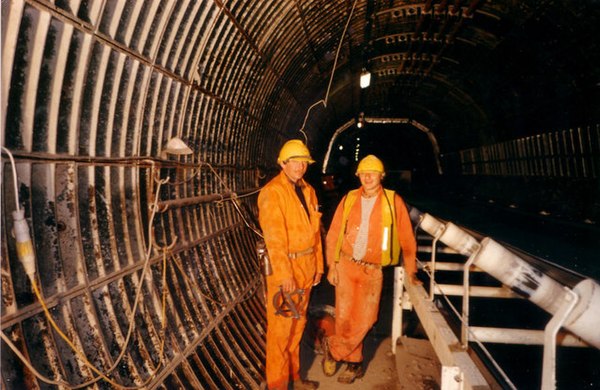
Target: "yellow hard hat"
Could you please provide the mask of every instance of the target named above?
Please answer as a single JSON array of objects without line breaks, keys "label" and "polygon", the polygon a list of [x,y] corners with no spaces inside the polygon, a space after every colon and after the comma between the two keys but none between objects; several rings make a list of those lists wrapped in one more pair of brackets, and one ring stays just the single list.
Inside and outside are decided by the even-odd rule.
[{"label": "yellow hard hat", "polygon": [[385,173],[383,164],[380,159],[373,155],[368,155],[361,160],[358,166],[356,172],[356,176],[360,173],[371,172],[378,172],[382,174]]},{"label": "yellow hard hat", "polygon": [[285,162],[289,160],[301,161],[305,161],[311,164],[315,162],[312,158],[308,149],[306,145],[302,141],[297,139],[293,139],[286,142],[282,147],[279,154],[277,161],[278,163]]}]

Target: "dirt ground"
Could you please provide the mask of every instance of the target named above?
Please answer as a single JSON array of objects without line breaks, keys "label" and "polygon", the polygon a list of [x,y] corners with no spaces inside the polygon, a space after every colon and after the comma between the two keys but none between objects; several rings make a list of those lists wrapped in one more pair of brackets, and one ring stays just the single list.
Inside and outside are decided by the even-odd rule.
[{"label": "dirt ground", "polygon": [[368,336],[364,345],[366,373],[364,377],[356,380],[352,385],[337,383],[337,376],[344,370],[344,365],[339,363],[337,373],[332,377],[327,377],[323,374],[321,366],[322,354],[306,347],[302,353],[302,366],[309,368],[302,373],[309,379],[318,381],[320,385],[319,389],[328,390],[339,389],[388,390],[435,390],[439,389],[440,378],[439,377],[441,369],[433,351],[428,341],[403,337],[401,343],[397,345],[395,356],[392,352],[390,338],[379,338],[375,336]]},{"label": "dirt ground", "polygon": [[[327,377],[323,374],[321,366],[322,353],[313,324],[309,321],[301,349],[302,368],[301,375],[306,378],[320,382],[319,389],[326,390],[340,389],[385,390],[439,390],[441,367],[429,342],[425,339],[402,337],[400,341],[396,346],[396,354],[392,353],[391,336],[391,292],[384,287],[381,304],[381,308],[378,322],[366,337],[363,350],[365,374],[363,378],[357,380],[352,384],[344,384],[337,382],[337,376],[344,370],[344,365],[340,363],[335,376]],[[312,298],[313,315],[317,312],[326,312],[331,313],[333,309],[333,288],[325,282],[315,293]]]}]

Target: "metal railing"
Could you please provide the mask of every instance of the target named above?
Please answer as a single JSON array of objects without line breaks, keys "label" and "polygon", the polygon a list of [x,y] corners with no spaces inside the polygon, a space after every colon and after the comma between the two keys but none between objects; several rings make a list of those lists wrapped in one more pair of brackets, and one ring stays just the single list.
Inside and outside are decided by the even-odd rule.
[{"label": "metal railing", "polygon": [[[437,310],[433,302],[436,296],[443,296],[461,323],[460,346],[463,351],[467,350],[470,342],[476,342],[509,387],[516,388],[482,343],[497,343],[543,345],[544,350],[542,366],[542,389],[556,389],[556,345],[600,348],[600,334],[597,330],[597,320],[600,316],[600,286],[595,280],[584,278],[574,283],[572,275],[566,278],[570,283],[562,283],[549,276],[548,270],[526,256],[495,241],[449,222],[439,220],[429,214],[412,211],[413,217],[418,220],[417,230],[423,231],[432,237],[430,261],[421,266],[429,274],[429,292],[419,286],[412,286],[405,282],[401,270],[396,273],[394,303],[394,333],[391,338],[393,351],[400,334],[402,317],[401,308],[410,308],[414,305],[421,322],[425,321],[436,322],[436,326],[451,329],[447,322],[441,322],[431,317],[430,312]],[[499,298],[526,298],[550,314],[551,318],[543,330],[515,329],[471,326],[469,322],[470,316],[470,301],[472,297]],[[476,375],[469,378],[469,371],[473,369],[473,362],[462,360],[461,375],[450,378],[450,382],[457,381],[461,383],[460,388],[475,388]],[[435,274],[438,270],[463,272],[462,285],[439,284]],[[471,272],[485,272],[503,284],[499,287],[477,286],[471,284]],[[443,366],[459,364],[461,360],[444,358],[452,348],[451,344],[459,342],[449,337],[446,346],[433,345]],[[465,256],[465,262],[437,262],[437,256],[440,252],[457,254]],[[462,308],[458,311],[447,298],[451,295],[462,296]],[[426,305],[423,300],[431,302],[430,308],[419,313],[418,305]],[[445,384],[442,375],[442,388],[455,388],[456,384]],[[439,334],[431,334],[424,325],[430,339],[439,338]],[[564,328],[569,332],[561,332],[561,337],[557,338],[560,328]],[[421,245],[418,252],[426,251],[426,247]],[[447,246],[439,249],[439,241]]]}]

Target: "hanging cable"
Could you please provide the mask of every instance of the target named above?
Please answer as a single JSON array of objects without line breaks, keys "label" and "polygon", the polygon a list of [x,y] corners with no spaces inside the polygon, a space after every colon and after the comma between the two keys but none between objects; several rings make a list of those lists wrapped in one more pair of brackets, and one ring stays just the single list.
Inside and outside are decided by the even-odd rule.
[{"label": "hanging cable", "polygon": [[[260,189],[244,195],[239,197],[225,182],[222,178],[216,171],[211,164],[207,163],[203,163],[208,166],[211,171],[218,179],[227,192],[233,193],[230,199],[227,199],[233,203],[235,209],[242,219],[245,225],[253,232],[260,237],[263,238],[263,236],[259,230],[255,227],[251,226],[247,219],[243,214],[240,206],[238,200],[240,198],[253,195],[261,190]],[[220,204],[226,200],[224,199],[217,202],[217,204]]]},{"label": "hanging cable", "polygon": [[[110,367],[104,372],[95,367],[59,327],[52,317],[38,286],[35,275],[35,256],[27,222],[24,216],[24,210],[20,208],[20,204],[18,196],[18,181],[14,159],[11,152],[6,147],[1,148],[8,155],[11,162],[15,192],[15,205],[17,209],[13,215],[15,222],[15,235],[17,239],[17,253],[31,282],[32,288],[39,302],[50,325],[67,344],[80,360],[98,376],[78,385],[73,385],[61,380],[55,380],[45,377],[35,370],[28,360],[9,339],[4,332],[0,333],[2,338],[18,357],[31,371],[38,379],[46,383],[65,387],[71,389],[80,389],[88,387],[100,380],[104,380],[116,388],[132,390],[144,388],[155,376],[150,376],[148,380],[138,386],[126,386],[116,382],[107,376],[116,368],[123,358],[132,335],[135,323],[134,319],[140,299],[145,276],[149,268],[150,256],[154,243],[154,235],[152,229],[154,219],[158,210],[158,203],[161,185],[171,184],[169,176],[161,181],[156,175],[155,162],[151,160],[142,161],[150,164],[152,178],[156,184],[154,201],[150,207],[151,213],[148,224],[148,234],[149,240],[140,279],[140,283],[129,318],[129,327],[119,355]],[[167,289],[166,282],[167,254],[170,248],[166,248],[163,252],[163,264],[162,279],[163,283],[162,298],[162,309],[160,351],[160,360],[159,365],[156,369],[162,365],[164,358],[164,353],[166,322],[166,299]],[[260,236],[262,236],[258,230],[252,227],[243,214],[238,201],[239,196],[235,195],[231,200],[236,211],[241,217],[247,227]],[[206,164],[224,187],[228,190],[230,189],[222,178],[210,164]],[[252,297],[257,286],[256,286],[237,302],[244,302]],[[188,277],[179,263],[175,261],[176,265],[189,284]],[[219,305],[224,303],[202,294],[207,299]],[[192,177],[196,176],[200,170],[200,166]],[[252,196],[255,192],[243,196]]]},{"label": "hanging cable", "polygon": [[2,150],[7,154],[10,160],[12,169],[13,177],[14,189],[15,205],[16,211],[20,211],[20,205],[18,197],[18,182],[17,178],[16,165],[12,154],[10,150],[3,146],[2,145]]},{"label": "hanging cable", "polygon": [[306,123],[310,112],[314,107],[323,102],[324,107],[327,107],[328,100],[330,91],[336,68],[343,41],[345,35],[350,22],[358,0],[354,0],[352,8],[347,20],[339,42],[335,57],[334,62],[326,92],[325,98],[318,101],[309,107],[305,116],[302,126],[299,131],[304,135],[307,144],[307,136],[304,130],[305,130]]},{"label": "hanging cable", "polygon": [[67,388],[71,388],[67,382],[60,380],[53,380],[46,377],[37,371],[30,362],[28,358],[23,355],[18,348],[2,330],[0,330],[0,337],[9,347],[30,371],[37,378],[43,382],[53,385],[59,386],[63,386]]},{"label": "hanging cable", "polygon": [[[44,377],[36,371],[22,353],[10,342],[6,343],[27,367],[31,368],[35,376],[46,383],[57,384],[73,389],[85,388],[101,379],[109,383],[117,388],[134,390],[143,388],[152,378],[140,386],[125,386],[110,379],[107,375],[115,369],[123,357],[133,330],[134,318],[141,293],[145,274],[148,268],[152,246],[152,234],[149,234],[149,243],[141,278],[141,284],[138,290],[132,312],[129,319],[129,327],[126,339],[122,347],[121,353],[112,366],[105,372],[99,371],[74,344],[70,338],[64,334],[54,320],[38,287],[35,273],[35,256],[27,222],[24,217],[24,211],[19,207],[18,188],[15,163],[11,153],[7,148],[2,147],[9,157],[12,165],[15,187],[15,201],[17,209],[13,212],[15,237],[17,242],[17,254],[30,281],[33,291],[41,306],[47,319],[52,327],[84,364],[99,376],[79,385],[72,385],[62,381],[57,381]],[[158,184],[149,222],[150,229],[156,213],[160,186],[169,180],[168,178],[164,181],[157,180]],[[0,335],[6,342],[9,338],[1,331]],[[153,174],[155,162],[151,161]]]}]

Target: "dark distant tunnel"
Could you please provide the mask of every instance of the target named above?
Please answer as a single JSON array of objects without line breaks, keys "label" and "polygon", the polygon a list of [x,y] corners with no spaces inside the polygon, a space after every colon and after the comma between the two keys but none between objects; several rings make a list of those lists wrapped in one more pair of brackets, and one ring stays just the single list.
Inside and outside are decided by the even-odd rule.
[{"label": "dark distant tunnel", "polygon": [[[2,2],[2,249],[1,362],[3,389],[50,388],[56,385],[149,388],[258,388],[263,379],[265,319],[260,269],[255,253],[256,191],[277,171],[276,156],[282,143],[291,138],[305,139],[317,161],[307,176],[322,194],[355,185],[352,173],[357,160],[370,152],[381,156],[390,174],[388,180],[408,197],[437,196],[478,199],[536,214],[542,212],[567,221],[594,226],[600,219],[600,7],[598,1],[451,1],[337,0],[224,1],[11,0]],[[24,253],[11,234],[16,224],[28,224],[31,235],[39,299],[19,255]],[[358,76],[369,71],[371,86],[361,89]],[[8,156],[15,160],[16,178]]]}]

